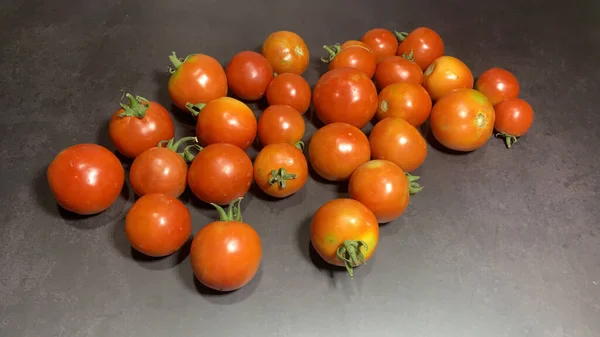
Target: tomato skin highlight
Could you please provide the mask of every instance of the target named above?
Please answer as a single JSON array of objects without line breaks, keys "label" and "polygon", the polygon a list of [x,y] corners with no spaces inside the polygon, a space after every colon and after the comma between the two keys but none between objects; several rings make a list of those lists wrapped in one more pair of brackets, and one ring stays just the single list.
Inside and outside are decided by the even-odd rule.
[{"label": "tomato skin highlight", "polygon": [[494,106],[495,112],[495,130],[500,133],[496,136],[504,137],[506,145],[509,149],[517,140],[517,138],[528,132],[534,120],[534,113],[532,108],[525,100],[516,98],[518,99],[506,99]]},{"label": "tomato skin highlight", "polygon": [[187,176],[188,166],[184,159],[177,153],[169,149],[162,147],[155,147],[145,151],[134,160],[130,168],[129,179],[131,186],[137,195],[141,196],[152,193],[162,193],[177,198],[184,192],[187,185]]},{"label": "tomato skin highlight", "polygon": [[475,84],[475,89],[483,93],[490,101],[494,106],[506,99],[514,99],[518,98],[520,90],[520,85],[517,79],[513,74],[506,70],[501,68],[490,68],[482,73]]},{"label": "tomato skin highlight", "polygon": [[389,117],[398,117],[404,119],[417,128],[424,123],[429,117],[432,107],[432,103],[431,98],[425,89],[421,85],[409,83],[394,83],[384,88],[379,95],[379,101],[376,116],[379,121]]},{"label": "tomato skin highlight", "polygon": [[467,65],[457,58],[450,56],[442,56],[434,61],[424,72],[424,80],[423,85],[430,95],[433,100],[435,101],[457,89],[472,89],[474,82],[473,75]]},{"label": "tomato skin highlight", "polygon": [[376,56],[378,61],[379,61],[388,56],[391,56],[396,54],[398,46],[398,41],[395,35],[390,31],[386,29],[380,28],[376,28],[368,31],[364,34],[360,41],[364,43],[369,46]]},{"label": "tomato skin highlight", "polygon": [[388,56],[380,61],[375,72],[374,79],[380,89],[382,89],[394,83],[412,83],[421,85],[423,82],[423,71],[417,64],[401,56]]},{"label": "tomato skin highlight", "polygon": [[293,73],[301,76],[306,70],[308,66],[310,56],[308,48],[303,39],[296,33],[288,31],[277,31],[268,36],[263,43],[261,51],[262,55],[269,61],[273,68],[274,72],[278,74],[289,73]]},{"label": "tomato skin highlight", "polygon": [[268,86],[273,77],[273,68],[267,59],[259,53],[252,51],[242,51],[234,56],[226,68],[226,72],[229,89],[238,97],[243,100],[253,101],[258,100],[264,96]]},{"label": "tomato skin highlight", "polygon": [[310,106],[312,93],[309,84],[302,76],[291,73],[284,73],[276,76],[270,83],[267,89],[266,95],[267,101],[269,105],[288,105],[297,110],[300,114],[304,114]]},{"label": "tomato skin highlight", "polygon": [[125,222],[125,231],[128,239],[133,248],[143,254],[153,257],[162,257],[170,255],[174,253],[182,247],[187,241],[191,234],[192,229],[190,212],[184,204],[176,198],[165,194],[157,193],[153,193],[145,195],[138,199],[130,209],[127,214]]},{"label": "tomato skin highlight", "polygon": [[261,150],[254,161],[254,180],[261,190],[272,197],[283,198],[287,197],[299,191],[306,183],[308,176],[308,165],[305,157],[301,150],[295,146],[285,143],[267,145]]},{"label": "tomato skin highlight", "polygon": [[372,158],[390,161],[398,166],[405,172],[412,172],[421,166],[425,160],[427,155],[427,144],[424,138],[415,127],[405,120],[400,118],[387,118],[375,124],[369,136],[369,140]]},{"label": "tomato skin highlight", "polygon": [[271,144],[283,143],[294,144],[302,140],[305,132],[305,123],[303,117],[296,110],[289,106],[283,105],[272,105],[263,111],[258,121],[258,136],[261,144],[264,146]]},{"label": "tomato skin highlight", "polygon": [[438,33],[431,29],[426,27],[420,27],[415,29],[408,34],[404,33],[395,33],[402,42],[399,45],[397,51],[397,56],[408,55],[412,55],[416,63],[424,70],[436,59],[444,55],[445,49],[443,40]]},{"label": "tomato skin highlight", "polygon": [[366,74],[370,78],[372,78],[377,67],[377,58],[373,52],[368,48],[357,45],[353,45],[343,48],[337,44],[332,46],[324,46],[325,50],[330,53],[329,59],[323,58],[321,60],[329,64],[328,69],[329,71],[341,68],[353,68],[361,71]]}]

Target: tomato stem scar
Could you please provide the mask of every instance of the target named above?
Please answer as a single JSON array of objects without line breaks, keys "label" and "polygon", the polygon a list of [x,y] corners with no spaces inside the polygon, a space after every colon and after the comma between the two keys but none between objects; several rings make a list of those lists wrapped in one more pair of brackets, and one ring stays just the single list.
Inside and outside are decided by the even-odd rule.
[{"label": "tomato stem scar", "polygon": [[368,250],[368,246],[364,241],[358,240],[346,240],[337,248],[336,255],[339,260],[343,261],[346,268],[351,278],[353,278],[354,272],[353,268],[361,264],[366,264],[363,253],[360,248],[362,247],[366,250]]}]

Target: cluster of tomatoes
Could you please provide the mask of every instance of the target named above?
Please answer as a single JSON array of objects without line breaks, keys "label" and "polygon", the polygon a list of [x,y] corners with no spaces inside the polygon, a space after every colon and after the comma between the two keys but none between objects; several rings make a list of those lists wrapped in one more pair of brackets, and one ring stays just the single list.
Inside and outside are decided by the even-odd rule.
[{"label": "cluster of tomatoes", "polygon": [[[168,111],[157,102],[129,94],[110,120],[109,135],[118,153],[133,160],[129,172],[129,184],[139,197],[126,214],[125,233],[133,248],[151,257],[167,256],[179,250],[192,234],[190,211],[178,198],[188,187],[197,198],[217,208],[219,220],[206,225],[194,236],[190,253],[191,266],[197,279],[206,286],[221,291],[235,290],[247,284],[257,272],[262,258],[261,240],[254,228],[242,220],[240,203],[253,182],[265,193],[275,198],[285,198],[302,189],[307,181],[309,164],[319,176],[328,181],[347,182],[349,198],[334,199],[321,206],[313,216],[310,239],[316,251],[328,263],[345,267],[352,276],[354,268],[368,260],[376,250],[379,237],[379,224],[393,221],[402,215],[408,205],[409,197],[422,189],[412,172],[422,165],[427,155],[427,144],[417,128],[428,120],[433,134],[442,145],[457,151],[471,151],[480,147],[491,137],[494,127],[509,146],[529,129],[533,119],[531,107],[518,97],[520,84],[509,71],[496,68],[484,72],[475,84],[470,69],[457,58],[444,55],[444,42],[435,31],[421,26],[410,33],[393,32],[385,29],[372,29],[360,39],[323,47],[330,54],[321,60],[330,65],[312,90],[302,75],[309,65],[309,51],[303,39],[293,32],[281,31],[273,33],[264,41],[261,52],[243,51],[235,55],[224,69],[214,57],[203,54],[192,54],[183,59],[171,54],[171,76],[168,87],[173,104],[196,118],[196,134],[176,140],[173,121]],[[124,186],[125,174],[121,161],[108,149],[96,144],[78,144],[61,151],[47,168],[49,185],[59,205],[69,211],[84,215],[99,214],[113,204]],[[302,140],[305,132],[304,114],[312,103],[322,126],[312,136],[305,158]],[[257,119],[246,103],[265,98],[269,105]],[[253,162],[245,152],[257,138],[262,148]],[[374,117],[377,121],[368,137],[361,131]]]}]

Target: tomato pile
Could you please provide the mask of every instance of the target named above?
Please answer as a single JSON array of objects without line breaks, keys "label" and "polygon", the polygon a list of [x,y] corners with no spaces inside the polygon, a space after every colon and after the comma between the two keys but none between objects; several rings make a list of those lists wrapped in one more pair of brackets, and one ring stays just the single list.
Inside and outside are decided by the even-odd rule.
[{"label": "tomato pile", "polygon": [[[287,31],[274,32],[264,40],[261,52],[241,51],[233,57],[225,68],[213,57],[203,54],[193,54],[181,59],[174,53],[169,56],[171,64],[168,90],[173,104],[196,119],[195,134],[176,139],[173,121],[169,112],[157,102],[126,93],[110,119],[109,136],[117,151],[123,156],[133,160],[128,173],[131,187],[139,197],[127,212],[124,231],[132,247],[141,253],[153,257],[167,256],[181,249],[193,233],[189,209],[178,199],[187,188],[200,200],[215,207],[220,217],[194,235],[190,253],[191,267],[196,278],[206,286],[219,291],[234,291],[249,283],[260,267],[262,255],[261,239],[253,227],[242,219],[240,204],[253,183],[273,198],[285,198],[303,189],[309,176],[309,165],[323,180],[348,183],[348,197],[331,200],[322,205],[312,217],[310,239],[316,252],[328,263],[345,267],[352,277],[355,267],[365,263],[376,252],[379,236],[379,225],[397,220],[407,208],[410,197],[420,191],[419,177],[411,174],[426,161],[428,145],[418,128],[428,121],[432,134],[441,145],[455,151],[473,151],[483,146],[495,130],[509,148],[528,131],[533,121],[533,110],[525,100],[519,98],[520,85],[515,76],[505,69],[492,68],[482,73],[476,82],[469,67],[458,58],[444,54],[444,43],[439,34],[429,28],[421,27],[407,33],[378,28],[366,32],[362,38],[324,46],[327,55],[320,60],[329,65],[312,90],[302,75],[309,65],[309,50],[300,35]],[[48,183],[58,204],[68,211],[84,215],[97,214],[109,208],[117,199],[125,182],[125,171],[118,157],[102,145],[78,143],[58,153],[47,169]],[[322,126],[313,135],[307,147],[302,141],[305,131],[304,115],[312,104]],[[257,118],[246,102],[262,100],[269,105]],[[252,162],[246,151],[257,140],[263,148]],[[375,125],[367,136],[361,129],[373,120]]]}]

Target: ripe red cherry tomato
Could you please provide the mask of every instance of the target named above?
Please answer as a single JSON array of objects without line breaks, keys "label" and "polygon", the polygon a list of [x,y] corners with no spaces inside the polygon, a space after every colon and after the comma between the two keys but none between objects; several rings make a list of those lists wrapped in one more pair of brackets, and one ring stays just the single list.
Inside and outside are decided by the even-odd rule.
[{"label": "ripe red cherry tomato", "polygon": [[305,132],[305,123],[303,117],[292,107],[285,105],[271,105],[263,112],[259,118],[258,125],[258,136],[261,144],[264,146],[271,144],[283,143],[294,144],[302,140]]},{"label": "ripe red cherry tomato", "polygon": [[262,54],[270,63],[277,74],[292,73],[302,75],[308,67],[310,57],[308,48],[305,42],[298,34],[287,31],[279,31],[271,34],[264,40],[262,47]]},{"label": "ripe red cherry tomato", "polygon": [[196,197],[207,203],[214,203],[220,205],[226,205],[243,196],[247,193],[252,183],[253,171],[252,162],[246,153],[238,147],[230,144],[222,143],[216,143],[206,147],[197,154],[189,168],[188,173],[188,185]]},{"label": "ripe red cherry tomato", "polygon": [[93,144],[78,144],[65,149],[58,153],[47,169],[47,177],[50,188],[58,204],[63,208],[71,212],[82,215],[90,215],[99,213],[110,207],[116,200],[120,194],[124,183],[124,170],[118,158],[109,150],[99,145]]},{"label": "ripe red cherry tomato", "polygon": [[368,76],[356,69],[350,68],[340,68],[326,72],[318,81],[313,92],[313,99],[317,116],[324,124],[328,124],[336,122],[341,122],[350,124],[358,128],[361,128],[368,124],[373,117],[377,108],[378,99],[376,87]]},{"label": "ripe red cherry tomato", "polygon": [[240,198],[236,201],[238,205],[231,204],[227,213],[219,206],[213,204],[219,212],[219,220],[204,226],[196,235],[193,240],[190,253],[191,265],[196,278],[205,286],[219,291],[232,291],[241,288],[250,282],[259,269],[262,256],[262,247],[259,235],[252,227],[243,221],[239,207]]},{"label": "ripe red cherry tomato", "polygon": [[379,61],[388,56],[391,56],[396,54],[398,47],[398,41],[396,36],[390,31],[386,29],[380,28],[375,28],[365,33],[360,41],[368,45],[375,54],[378,61]]},{"label": "ripe red cherry tomato", "polygon": [[145,255],[153,257],[162,257],[170,255],[180,249],[190,236],[192,230],[190,213],[184,204],[175,197],[159,193],[147,194],[138,199],[130,209],[127,214],[125,222],[125,231],[128,239],[133,248]]},{"label": "ripe red cherry tomato", "polygon": [[432,29],[425,27],[419,27],[409,33],[401,32],[396,32],[396,36],[400,42],[397,52],[398,56],[407,55],[412,55],[416,63],[424,70],[436,59],[444,55],[444,43],[441,37]]},{"label": "ripe red cherry tomato", "polygon": [[377,67],[377,58],[373,52],[368,48],[357,45],[353,45],[343,48],[338,44],[323,47],[329,54],[329,56],[321,59],[323,63],[329,63],[328,70],[331,70],[341,68],[353,68],[362,71],[370,78],[372,78]]},{"label": "ripe red cherry tomato", "polygon": [[129,158],[135,158],[146,150],[156,146],[157,143],[165,139],[169,139],[174,137],[174,124],[168,111],[162,106],[156,102],[149,101],[142,97],[138,96],[135,97],[128,93],[124,95],[130,100],[129,105],[121,103],[121,108],[113,114],[109,124],[109,135],[112,142],[115,147],[120,153]]},{"label": "ripe red cherry tomato", "polygon": [[361,41],[355,40],[347,40],[346,42],[342,43],[341,48],[342,49],[344,49],[351,46],[360,46],[369,50],[372,51],[371,47],[365,43]]},{"label": "ripe red cherry tomato", "polygon": [[207,103],[217,98],[226,96],[228,90],[226,73],[220,63],[214,58],[210,56],[202,54],[193,54],[188,56],[184,59],[178,59],[174,51],[169,57],[173,65],[168,85],[169,93],[174,104],[180,109],[184,111],[189,111],[187,104]]},{"label": "ripe red cherry tomato", "polygon": [[267,89],[266,97],[269,105],[288,105],[297,110],[300,114],[304,114],[309,108],[311,101],[311,89],[307,81],[302,76],[291,73],[285,73],[276,76],[270,83]]},{"label": "ripe red cherry tomato", "polygon": [[378,108],[376,114],[378,121],[388,117],[399,117],[404,119],[417,128],[426,121],[430,114],[432,107],[432,102],[430,97],[426,90],[421,85],[409,83],[395,83],[386,87],[380,92]]},{"label": "ripe red cherry tomato", "polygon": [[331,123],[317,130],[311,138],[308,149],[310,162],[312,167],[318,175],[327,180],[332,181],[341,181],[348,180],[356,168],[369,160],[371,155],[369,141],[365,134],[359,129],[351,125],[344,123]]},{"label": "ripe red cherry tomato", "polygon": [[475,89],[486,95],[492,104],[495,105],[506,99],[515,99],[519,97],[520,87],[519,83],[515,76],[507,70],[500,68],[490,68],[481,74],[475,85]]},{"label": "ripe red cherry tomato", "polygon": [[398,83],[406,83],[423,84],[423,72],[417,64],[404,57],[398,56],[390,56],[381,60],[377,66],[374,79],[380,89],[384,88],[391,84]]},{"label": "ripe red cherry tomato", "polygon": [[422,165],[426,158],[427,154],[427,143],[423,137],[415,127],[405,120],[400,118],[386,118],[376,124],[369,135],[369,140],[371,148],[371,154],[373,159],[379,159],[391,161],[406,172],[412,172]]},{"label": "ripe red cherry tomato", "polygon": [[264,96],[268,86],[273,77],[273,68],[267,59],[262,55],[253,51],[242,51],[234,56],[226,68],[226,72],[229,89],[238,97],[243,100],[253,101],[258,100]]},{"label": "ripe red cherry tomato", "polygon": [[442,56],[434,61],[424,72],[424,80],[423,85],[434,101],[439,99],[454,90],[466,88],[471,89],[473,86],[474,80],[470,69],[463,62],[456,58],[451,56]]},{"label": "ripe red cherry tomato", "polygon": [[278,198],[284,198],[293,194],[300,190],[306,183],[308,175],[308,167],[306,159],[302,151],[303,146],[301,143],[295,146],[287,143],[269,144],[261,150],[254,161],[254,180],[262,191],[271,196]]},{"label": "ripe red cherry tomato", "polygon": [[530,128],[533,122],[534,116],[533,108],[523,99],[508,99],[498,103],[495,107],[495,129],[499,132],[498,136],[504,137],[506,145],[509,149],[517,140],[517,137],[524,135]]}]

